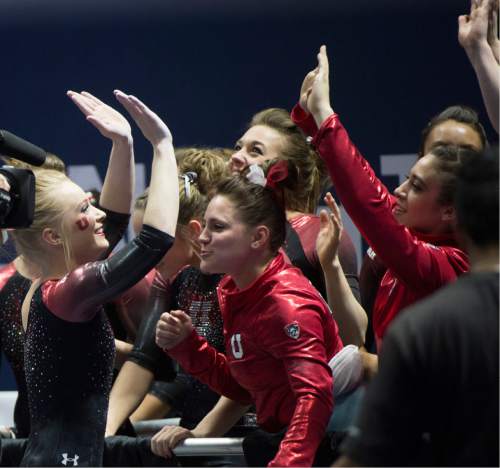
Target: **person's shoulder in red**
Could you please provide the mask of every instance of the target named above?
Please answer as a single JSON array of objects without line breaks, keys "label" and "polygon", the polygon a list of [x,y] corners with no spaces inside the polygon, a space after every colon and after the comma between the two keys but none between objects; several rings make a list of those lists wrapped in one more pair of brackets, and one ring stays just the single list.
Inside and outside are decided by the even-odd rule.
[{"label": "person's shoulder in red", "polygon": [[[301,345],[304,341],[319,340],[323,342],[328,360],[343,347],[341,340],[338,334],[338,328],[325,301],[299,269],[283,262],[267,279],[266,295],[259,300],[259,319],[254,322],[259,331],[256,335],[266,342],[280,354],[281,342],[296,344],[299,346],[287,347],[289,352],[297,352],[300,356],[304,351],[307,355],[307,349]],[[281,350],[285,353],[285,347]],[[256,295],[256,299],[260,296]]]},{"label": "person's shoulder in red", "polygon": [[5,264],[1,266],[0,267],[0,289],[2,289],[10,278],[17,272],[14,262],[10,262],[12,263]]}]

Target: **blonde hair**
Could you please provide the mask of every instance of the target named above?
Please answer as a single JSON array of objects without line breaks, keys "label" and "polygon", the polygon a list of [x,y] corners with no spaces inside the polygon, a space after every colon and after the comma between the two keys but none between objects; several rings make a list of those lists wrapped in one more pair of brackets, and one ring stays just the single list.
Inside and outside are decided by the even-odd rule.
[{"label": "blonde hair", "polygon": [[46,158],[42,166],[39,167],[31,165],[27,163],[14,158],[6,157],[2,157],[6,164],[18,168],[36,170],[41,169],[54,170],[66,174],[66,167],[64,161],[56,155],[52,153],[46,153]]},{"label": "blonde hair", "polygon": [[[284,191],[285,209],[310,213],[315,213],[321,192],[328,182],[327,172],[324,163],[311,145],[307,142],[306,137],[302,132],[293,122],[285,109],[275,108],[268,108],[254,115],[248,128],[258,125],[267,126],[277,131],[285,137],[285,145],[278,159],[288,161],[288,178],[278,184]],[[262,165],[265,173],[276,160],[270,160]]]},{"label": "blonde hair", "polygon": [[[179,205],[178,226],[185,226],[193,219],[201,219],[208,204],[208,200],[213,193],[218,183],[229,174],[227,164],[233,151],[225,148],[203,148],[188,147],[176,149],[176,156],[178,164],[179,180]],[[149,189],[148,188],[136,199],[134,207],[137,210],[144,210],[147,203]],[[187,179],[183,176],[188,173],[195,173],[196,177]]]},{"label": "blonde hair", "polygon": [[45,228],[54,228],[60,230],[63,243],[64,255],[68,269],[70,269],[72,264],[71,255],[71,250],[68,240],[68,236],[62,224],[63,214],[63,207],[58,197],[54,195],[54,188],[64,182],[71,182],[69,178],[63,173],[55,170],[45,169],[35,169],[35,203],[34,220],[30,227],[21,229],[17,229],[12,232],[18,254],[23,256],[27,259],[43,269],[44,265],[51,260],[50,255],[45,248],[44,242],[42,238],[42,233]]},{"label": "blonde hair", "polygon": [[[234,151],[223,148],[182,148],[176,151],[176,157],[178,157],[178,170],[180,174],[184,174],[188,172],[195,172],[197,176],[195,184],[200,193],[209,196],[213,193],[215,186],[225,177],[229,175],[228,164],[230,157]],[[177,156],[180,150],[181,157]]]}]

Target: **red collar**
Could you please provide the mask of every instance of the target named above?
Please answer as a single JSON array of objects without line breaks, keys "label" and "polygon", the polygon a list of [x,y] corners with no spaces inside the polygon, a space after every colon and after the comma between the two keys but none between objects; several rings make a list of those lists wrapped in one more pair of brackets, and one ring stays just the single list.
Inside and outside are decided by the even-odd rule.
[{"label": "red collar", "polygon": [[416,236],[419,240],[430,244],[438,246],[442,245],[454,247],[459,247],[454,233],[436,234],[427,234],[412,230],[410,230],[412,234]]},{"label": "red collar", "polygon": [[221,281],[219,285],[219,294],[225,297],[225,301],[230,301],[232,307],[247,306],[258,299],[257,294],[260,298],[262,294],[262,287],[277,273],[287,266],[285,259],[282,253],[278,251],[278,254],[271,260],[262,274],[253,281],[250,285],[243,289],[238,289],[231,276],[225,276]]}]

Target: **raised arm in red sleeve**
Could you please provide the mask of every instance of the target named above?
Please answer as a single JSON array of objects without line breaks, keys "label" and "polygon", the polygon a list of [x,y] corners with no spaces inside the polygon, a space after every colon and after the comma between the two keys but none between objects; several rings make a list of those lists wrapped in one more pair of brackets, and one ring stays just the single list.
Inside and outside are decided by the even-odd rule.
[{"label": "raised arm in red sleeve", "polygon": [[336,190],[345,208],[363,236],[388,268],[402,281],[419,294],[428,294],[468,269],[467,256],[455,246],[437,246],[421,239],[407,228],[397,222],[392,213],[392,198],[387,189],[375,175],[372,169],[351,141],[337,114],[332,114],[323,124],[314,138],[313,143],[326,163]]}]

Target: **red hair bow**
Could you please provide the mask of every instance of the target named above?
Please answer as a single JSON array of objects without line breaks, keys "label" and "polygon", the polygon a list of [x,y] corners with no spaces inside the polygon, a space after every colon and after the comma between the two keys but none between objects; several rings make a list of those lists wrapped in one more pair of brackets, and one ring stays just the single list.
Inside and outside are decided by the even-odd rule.
[{"label": "red hair bow", "polygon": [[281,160],[271,166],[269,170],[266,177],[266,187],[268,187],[275,191],[278,183],[284,180],[288,177],[288,165],[287,161]]}]

